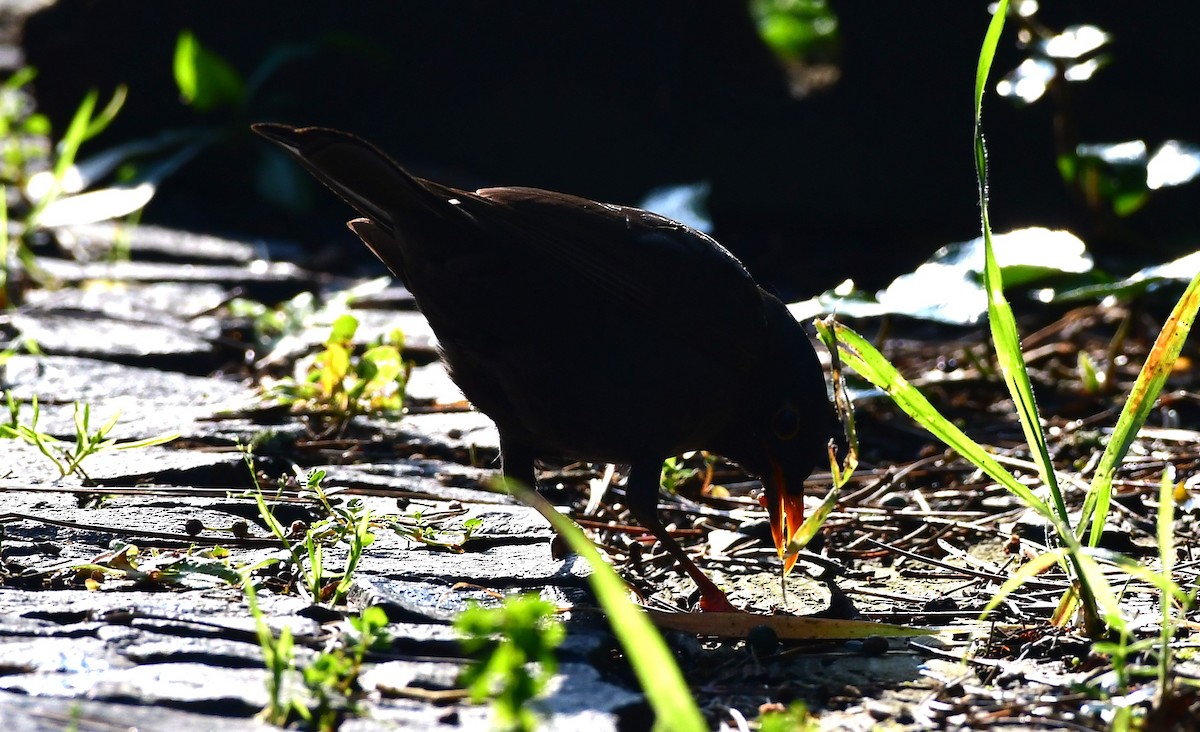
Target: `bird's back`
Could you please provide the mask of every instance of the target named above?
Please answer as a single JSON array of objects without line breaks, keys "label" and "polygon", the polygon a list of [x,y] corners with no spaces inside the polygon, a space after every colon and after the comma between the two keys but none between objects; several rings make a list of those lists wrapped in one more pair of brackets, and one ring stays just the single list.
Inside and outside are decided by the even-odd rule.
[{"label": "bird's back", "polygon": [[405,282],[437,335],[453,376],[470,400],[498,423],[504,433],[546,453],[618,462],[700,448],[742,409],[747,387],[764,364],[768,336],[761,291],[739,261],[706,235],[656,214],[531,188],[488,188],[470,193],[413,177],[371,145],[345,133],[311,128],[291,131],[286,146],[310,171],[366,217],[350,224],[371,249]]}]

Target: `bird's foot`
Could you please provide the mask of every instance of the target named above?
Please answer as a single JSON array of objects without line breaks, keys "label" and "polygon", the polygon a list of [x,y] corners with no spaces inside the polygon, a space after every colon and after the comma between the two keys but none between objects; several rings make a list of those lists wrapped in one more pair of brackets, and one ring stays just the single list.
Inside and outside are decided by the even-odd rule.
[{"label": "bird's foot", "polygon": [[714,585],[708,589],[702,589],[701,597],[698,605],[699,611],[707,613],[740,613],[744,611],[734,606],[720,589]]}]

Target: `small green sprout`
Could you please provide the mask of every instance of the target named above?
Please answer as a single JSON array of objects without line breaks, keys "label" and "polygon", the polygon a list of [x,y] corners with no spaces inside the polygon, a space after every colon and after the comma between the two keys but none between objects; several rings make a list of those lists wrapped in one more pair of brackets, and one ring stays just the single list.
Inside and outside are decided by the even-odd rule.
[{"label": "small green sprout", "polygon": [[534,595],[508,597],[500,607],[488,608],[474,605],[463,611],[456,619],[454,625],[464,636],[462,644],[466,652],[479,659],[463,672],[459,680],[468,687],[472,700],[478,703],[490,698],[493,704],[497,729],[527,731],[535,729],[537,717],[529,705],[546,687],[557,667],[554,651],[566,635],[563,626],[554,620],[555,606]]},{"label": "small green sprout", "polygon": [[403,334],[396,329],[380,342],[370,346],[360,354],[356,355],[353,339],[358,327],[358,320],[350,314],[343,314],[336,319],[322,351],[300,362],[297,366],[294,378],[281,381],[269,390],[289,402],[295,410],[329,416],[342,425],[356,414],[393,415],[403,412],[405,389],[413,365],[402,358]]},{"label": "small green sprout", "polygon": [[816,732],[820,729],[820,725],[802,701],[796,701],[783,710],[774,710],[764,713],[759,720],[759,732]]},{"label": "small green sprout", "polygon": [[93,431],[90,425],[90,405],[80,402],[74,404],[75,443],[72,449],[67,443],[37,429],[40,413],[40,406],[36,395],[31,399],[32,417],[28,424],[20,423],[20,406],[9,392],[6,396],[9,424],[0,425],[0,438],[20,439],[34,446],[53,463],[62,476],[77,474],[87,483],[93,482],[82,468],[82,462],[92,455],[111,450],[126,450],[161,445],[179,438],[179,433],[163,434],[140,440],[121,442],[107,436],[117,424],[119,414],[115,413],[105,424]]}]

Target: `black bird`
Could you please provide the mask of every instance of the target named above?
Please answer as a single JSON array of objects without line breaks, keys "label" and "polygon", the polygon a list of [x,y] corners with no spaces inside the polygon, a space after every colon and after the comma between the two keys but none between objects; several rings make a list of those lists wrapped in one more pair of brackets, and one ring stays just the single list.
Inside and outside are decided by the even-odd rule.
[{"label": "black bird", "polygon": [[709,450],[733,460],[763,479],[774,541],[781,554],[803,518],[803,481],[825,457],[828,441],[841,433],[837,416],[828,399],[822,368],[806,333],[777,298],[758,286],[739,261],[708,235],[654,213],[534,188],[498,187],[468,192],[412,176],[372,145],[352,135],[331,129],[259,124],[252,129],[277,144],[362,215],[348,225],[409,289],[438,337],[450,374],[471,402],[497,423],[504,476],[533,485],[536,457],[557,457],[629,465],[626,499],[633,516],[663,544],[701,589],[704,610],[734,610],[724,595],[670,536],[656,513],[662,460],[690,450]]}]

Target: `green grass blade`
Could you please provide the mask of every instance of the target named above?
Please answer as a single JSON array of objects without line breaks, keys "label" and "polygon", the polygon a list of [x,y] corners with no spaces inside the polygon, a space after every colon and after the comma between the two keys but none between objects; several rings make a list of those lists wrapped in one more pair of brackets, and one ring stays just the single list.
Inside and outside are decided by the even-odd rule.
[{"label": "green grass blade", "polygon": [[168,443],[180,438],[182,433],[167,433],[132,441],[115,444],[114,449],[119,450],[125,450],[156,446]]},{"label": "green grass blade", "polygon": [[986,619],[988,615],[1000,605],[1009,594],[1051,567],[1056,564],[1064,561],[1067,555],[1067,550],[1060,547],[1037,556],[1020,567],[1010,578],[1006,580],[985,607],[980,616],[981,621]]},{"label": "green grass blade", "polygon": [[1079,542],[1071,529],[1067,511],[1049,454],[1027,370],[1025,366],[1015,322],[1011,309],[1003,294],[1001,273],[995,259],[989,216],[986,149],[982,132],[982,99],[1008,9],[1008,0],[998,0],[979,55],[974,92],[974,147],[985,254],[984,280],[988,297],[989,325],[1004,379],[1018,411],[1019,420],[1038,466],[1041,479],[1049,489],[1058,518],[1054,523],[1060,537],[1068,549],[1083,607],[1084,621],[1089,635],[1096,636],[1103,632],[1099,617],[1102,613],[1109,629],[1124,631],[1125,625],[1113,594],[1094,560],[1079,553]]},{"label": "green grass blade", "polygon": [[0,85],[0,89],[11,92],[19,89],[32,81],[37,76],[37,70],[31,66],[25,66],[16,71],[6,80]]},{"label": "green grass blade", "polygon": [[[68,169],[74,162],[75,153],[86,138],[93,111],[98,100],[98,91],[94,89],[89,91],[79,106],[60,142],[59,156],[53,171],[54,180],[60,184]],[[50,199],[54,198],[54,194],[48,194],[45,198]]]},{"label": "green grass blade", "polygon": [[32,211],[27,215],[26,224],[27,228],[33,228],[47,207],[61,195],[64,181],[68,171],[74,164],[80,147],[84,142],[104,130],[116,116],[123,105],[127,95],[126,87],[118,86],[107,104],[93,117],[99,96],[96,90],[90,90],[79,106],[59,144],[58,155],[52,174],[52,183],[49,189],[36,203]]},{"label": "green grass blade", "polygon": [[[1100,611],[1109,631],[1125,635],[1130,632],[1127,624],[1120,610],[1119,603],[1116,595],[1096,560],[1087,550],[1076,547],[1076,551],[1071,556],[1071,560],[1079,576],[1080,599],[1084,604],[1084,612],[1090,614],[1092,606]],[[1089,619],[1085,617],[1085,626]]]},{"label": "green grass blade", "polygon": [[1039,468],[1039,476],[1050,489],[1056,511],[1065,524],[1068,520],[1067,511],[1054,472],[1031,385],[1025,365],[1015,321],[1009,304],[1003,293],[1001,272],[995,258],[988,208],[986,152],[982,130],[982,102],[995,52],[1002,32],[1008,8],[1008,0],[1001,0],[996,7],[979,56],[974,93],[974,142],[982,228],[985,247],[984,283],[988,298],[989,324],[993,342],[1004,379],[1018,412],[1019,422]]},{"label": "green grass blade", "polygon": [[106,105],[94,118],[90,119],[79,142],[84,142],[103,132],[115,118],[125,103],[128,93],[127,87],[119,84],[114,90],[113,94]]},{"label": "green grass blade", "polygon": [[76,453],[79,454],[83,453],[89,444],[90,405],[86,403],[77,402],[74,403],[74,420],[76,443]]},{"label": "green grass blade", "polygon": [[990,236],[985,232],[985,284],[988,294],[989,325],[1001,372],[1018,412],[1018,419],[1037,465],[1040,479],[1049,487],[1056,511],[1064,522],[1068,522],[1068,514],[1054,470],[1044,432],[1041,426],[1037,404],[1021,350],[1020,341],[1012,311],[1003,293],[1000,270],[996,262]]},{"label": "green grass blade", "polygon": [[[104,438],[116,425],[119,420],[120,412],[116,411],[94,434],[94,441]],[[85,420],[85,427],[87,426],[87,422]],[[86,404],[84,409],[87,410]],[[85,417],[87,413],[85,410]]]},{"label": "green grass blade", "polygon": [[[1173,571],[1175,560],[1174,527],[1174,482],[1175,468],[1169,463],[1164,470],[1160,483],[1159,504],[1157,519],[1157,533],[1160,562],[1160,575],[1163,581],[1181,590],[1173,581]],[[1164,698],[1169,698],[1172,682],[1170,671],[1171,655],[1171,641],[1175,630],[1171,616],[1172,601],[1168,591],[1162,591],[1160,604],[1161,620],[1159,641],[1160,647],[1157,665],[1160,694]],[[1184,606],[1190,601],[1185,592]]]},{"label": "green grass blade", "polygon": [[1087,542],[1089,546],[1097,546],[1108,512],[1114,473],[1154,406],[1195,321],[1200,304],[1200,273],[1197,273],[1185,290],[1159,334],[1126,400],[1120,416],[1098,464],[1089,489],[1079,529],[1081,538],[1090,522],[1091,531]]},{"label": "green grass blade", "polygon": [[[1095,558],[1082,550],[1060,547],[1038,556],[1024,565],[1003,584],[981,614],[982,620],[1000,605],[1009,594],[1054,565],[1069,560],[1077,569],[1103,614],[1109,628],[1118,632],[1127,632],[1126,624],[1121,614],[1117,597]],[[1137,567],[1136,561],[1122,562],[1122,568]],[[1112,553],[1104,554],[1105,559],[1124,558]],[[1143,571],[1140,577],[1149,580],[1147,571]]]},{"label": "green grass blade", "polygon": [[[1162,571],[1152,569],[1142,564],[1135,559],[1114,551],[1097,548],[1088,548],[1083,550],[1090,556],[1114,566],[1131,577],[1157,589],[1168,601],[1173,599],[1182,603],[1190,603],[1190,597],[1186,591],[1172,580],[1169,569],[1166,569],[1166,574]],[[1160,554],[1164,561],[1164,568],[1170,567],[1172,561],[1165,559],[1165,551]],[[1167,546],[1174,551],[1174,542],[1170,540]]]},{"label": "green grass blade", "polygon": [[841,364],[840,353],[832,327],[837,322],[835,316],[831,315],[824,319],[816,319],[812,321],[820,339],[830,355],[830,378],[833,388],[833,400],[838,414],[841,420],[848,449],[844,464],[839,464],[834,446],[828,446],[830,468],[834,486],[839,489],[849,481],[858,465],[859,445],[853,404],[846,387]]},{"label": "green grass blade", "polygon": [[26,229],[33,229],[47,206],[60,196],[67,172],[73,164],[80,145],[86,140],[92,119],[92,115],[98,100],[98,91],[94,89],[89,91],[77,109],[59,144],[58,156],[53,169],[51,185],[44,195],[36,202],[26,218]]},{"label": "green grass blade", "polygon": [[0,308],[7,309],[11,303],[8,291],[9,252],[10,243],[8,229],[7,187],[0,184]]},{"label": "green grass blade", "polygon": [[999,464],[986,450],[938,412],[919,391],[900,374],[864,337],[840,323],[834,323],[834,329],[842,361],[875,386],[885,391],[902,410],[935,436],[983,471],[1052,523],[1059,532],[1071,536],[1069,529],[1042,499]]},{"label": "green grass blade", "polygon": [[[1008,11],[1009,0],[998,0],[982,45],[977,67],[974,95],[975,125],[977,132],[977,138],[980,125],[982,102],[983,95],[992,64]],[[982,170],[986,167],[981,165],[978,170]]]},{"label": "green grass blade", "polygon": [[836,506],[840,497],[840,487],[835,484],[817,509],[809,512],[799,529],[785,548],[783,557],[787,558],[799,552],[812,541]]}]

